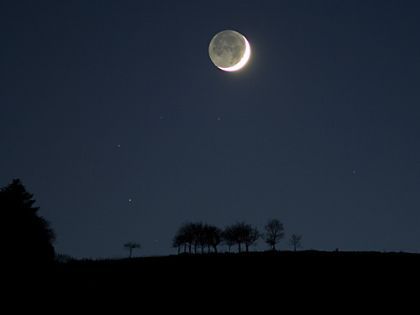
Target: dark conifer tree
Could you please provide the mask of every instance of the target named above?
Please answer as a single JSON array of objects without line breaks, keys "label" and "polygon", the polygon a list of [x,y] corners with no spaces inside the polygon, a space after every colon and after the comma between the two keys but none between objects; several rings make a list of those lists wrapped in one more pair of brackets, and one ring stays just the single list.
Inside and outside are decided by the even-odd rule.
[{"label": "dark conifer tree", "polygon": [[39,207],[34,206],[35,202],[33,195],[29,193],[19,179],[15,179],[8,185],[0,190],[0,216],[1,214],[0,240],[3,254],[9,262],[28,264],[48,263],[53,261],[55,256],[53,244],[55,236],[47,221],[38,214]]}]

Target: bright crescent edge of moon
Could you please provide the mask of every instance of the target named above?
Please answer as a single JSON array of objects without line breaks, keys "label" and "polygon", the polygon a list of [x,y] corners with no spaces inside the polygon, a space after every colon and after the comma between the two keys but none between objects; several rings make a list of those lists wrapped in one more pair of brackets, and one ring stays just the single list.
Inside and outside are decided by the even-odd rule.
[{"label": "bright crescent edge of moon", "polygon": [[217,67],[220,69],[224,71],[232,72],[237,71],[241,69],[246,65],[250,58],[251,54],[251,48],[249,43],[245,37],[243,36],[242,36],[245,42],[246,48],[244,54],[242,58],[238,63],[233,66],[225,68],[221,67]]}]

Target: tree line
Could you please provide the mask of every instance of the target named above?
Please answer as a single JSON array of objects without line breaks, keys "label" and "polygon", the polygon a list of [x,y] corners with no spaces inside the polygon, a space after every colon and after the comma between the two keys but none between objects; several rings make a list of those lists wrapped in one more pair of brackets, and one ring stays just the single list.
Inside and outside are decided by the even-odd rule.
[{"label": "tree line", "polygon": [[[257,243],[258,239],[263,239],[273,252],[276,250],[276,246],[284,237],[284,226],[278,219],[270,219],[264,227],[264,232],[262,233],[255,227],[249,224],[242,222],[236,223],[221,229],[216,226],[201,222],[195,223],[185,223],[180,227],[174,236],[172,246],[177,249],[178,254],[183,253],[195,254],[200,253],[218,253],[220,246],[223,245],[227,246],[229,252],[231,252],[232,247],[236,247],[238,252],[249,252],[249,248]],[[295,251],[301,247],[302,236],[294,234],[290,238],[289,242]]]},{"label": "tree line", "polygon": [[[0,189],[0,211],[3,216],[0,241],[2,247],[9,255],[8,259],[14,262],[39,263],[52,262],[55,258],[55,251],[53,245],[55,234],[47,221],[38,213],[39,208],[35,206],[35,200],[32,194],[28,192],[20,180],[16,178],[8,185]],[[242,222],[233,224],[222,229],[216,226],[204,223],[186,223],[179,228],[173,239],[173,247],[177,248],[179,253],[203,253],[218,252],[221,245],[227,246],[230,253],[232,247],[236,247],[238,252],[248,252],[251,246],[255,245],[259,239],[263,239],[272,250],[276,250],[276,246],[284,236],[284,226],[278,219],[272,219],[265,225],[263,234],[254,226]],[[123,247],[128,250],[130,259],[134,250],[141,248],[140,244],[135,242],[126,242]],[[295,251],[301,246],[301,236],[292,235],[289,242]],[[26,251],[21,250],[22,244],[25,245]]]}]

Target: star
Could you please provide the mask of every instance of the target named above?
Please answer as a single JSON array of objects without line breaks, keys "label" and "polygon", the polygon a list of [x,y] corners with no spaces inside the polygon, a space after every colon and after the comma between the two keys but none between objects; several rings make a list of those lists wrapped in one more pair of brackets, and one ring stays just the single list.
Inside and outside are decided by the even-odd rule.
[{"label": "star", "polygon": [[132,198],[129,198],[128,201],[130,204],[132,202]]}]

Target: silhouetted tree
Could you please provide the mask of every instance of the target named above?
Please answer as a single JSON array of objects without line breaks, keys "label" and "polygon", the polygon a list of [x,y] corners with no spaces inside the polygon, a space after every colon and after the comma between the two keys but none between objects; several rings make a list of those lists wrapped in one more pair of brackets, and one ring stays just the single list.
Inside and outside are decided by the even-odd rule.
[{"label": "silhouetted tree", "polygon": [[229,226],[223,231],[214,225],[204,224],[200,222],[198,223],[186,223],[178,230],[173,239],[172,246],[178,249],[178,253],[182,252],[180,247],[184,247],[184,253],[188,245],[190,254],[192,246],[194,249],[194,253],[197,253],[197,249],[200,248],[203,254],[206,248],[209,254],[212,250],[216,253],[218,252],[218,246],[223,242],[228,246],[230,251],[231,246],[238,245],[238,251],[242,252],[242,246],[243,244],[248,252],[250,246],[254,244],[260,236],[258,230],[250,225],[243,223],[239,223]]},{"label": "silhouetted tree", "polygon": [[289,243],[293,248],[296,253],[297,249],[302,247],[302,236],[300,235],[293,234],[290,238]]},{"label": "silhouetted tree", "polygon": [[239,253],[242,252],[243,237],[242,224],[244,223],[237,223],[227,227],[225,231],[225,235],[227,235],[229,237],[233,244],[238,246],[238,251]]},{"label": "silhouetted tree", "polygon": [[194,252],[197,253],[197,248],[201,248],[201,253],[202,255],[207,244],[207,242],[205,230],[205,225],[201,222],[198,223],[196,223],[192,224],[193,229],[194,241]]},{"label": "silhouetted tree", "polygon": [[39,208],[34,206],[35,202],[33,195],[29,193],[19,179],[14,179],[11,184],[0,189],[0,212],[2,225],[0,229],[1,237],[1,249],[4,257],[3,261],[9,260],[17,262],[34,263],[32,264],[52,262],[55,256],[54,248],[52,244],[55,238],[54,233],[45,219],[38,215]]},{"label": "silhouetted tree", "polygon": [[172,246],[177,249],[178,254],[180,254],[181,250],[181,249],[184,245],[184,254],[186,251],[186,244],[183,238],[183,235],[179,234],[179,230],[175,236],[174,235]]},{"label": "silhouetted tree", "polygon": [[231,247],[235,245],[237,243],[236,241],[236,237],[234,229],[233,230],[232,226],[229,226],[225,228],[222,233],[222,239],[224,243],[228,246],[228,251],[231,252]]},{"label": "silhouetted tree", "polygon": [[129,258],[132,258],[132,253],[134,249],[140,249],[141,247],[141,245],[137,243],[133,242],[128,242],[124,244],[124,248],[126,248],[129,252]]},{"label": "silhouetted tree", "polygon": [[270,246],[273,251],[276,250],[276,245],[284,236],[284,229],[283,225],[279,220],[275,219],[272,219],[268,221],[268,222],[265,226],[265,233],[264,238],[266,243]]},{"label": "silhouetted tree", "polygon": [[246,251],[249,252],[249,246],[253,245],[258,239],[260,235],[257,229],[248,224],[241,222],[227,227],[223,233],[225,240],[231,244],[238,244],[238,252],[242,252],[242,245],[245,245]]},{"label": "silhouetted tree", "polygon": [[217,247],[218,247],[222,240],[222,231],[218,227],[211,225],[206,225],[208,224],[204,225],[204,230],[205,242],[208,247],[208,252],[210,252],[211,248],[213,249],[216,254],[218,251]]},{"label": "silhouetted tree", "polygon": [[194,254],[197,254],[197,249],[201,246],[202,252],[203,250],[204,239],[203,230],[203,225],[200,221],[200,223],[190,223],[186,224],[185,228],[186,230],[186,235],[190,245],[192,245],[194,250]]},{"label": "silhouetted tree", "polygon": [[255,228],[249,225],[246,225],[246,232],[244,240],[246,251],[247,252],[249,251],[249,247],[255,244],[260,237],[260,233],[259,233],[258,229]]},{"label": "silhouetted tree", "polygon": [[184,247],[184,251],[185,253],[188,246],[189,250],[190,254],[192,246],[195,254],[197,253],[197,249],[201,249],[201,253],[204,253],[205,249],[209,252],[213,251],[215,252],[219,251],[217,249],[222,240],[222,231],[218,227],[211,225],[199,222],[197,223],[186,223],[181,226],[176,233],[173,239],[172,247],[178,248],[178,253],[182,252],[181,251],[181,247]]},{"label": "silhouetted tree", "polygon": [[181,232],[179,232],[183,235],[183,239],[184,243],[188,248],[188,251],[191,255],[192,251],[192,247],[194,242],[195,235],[194,237],[194,225],[191,223],[186,223],[181,228]]},{"label": "silhouetted tree", "polygon": [[194,252],[196,252],[198,244],[197,235],[197,224],[193,223],[184,223],[178,230],[174,238],[173,242],[173,246],[176,247],[183,247],[184,249],[184,253],[188,252],[188,253],[192,254],[192,248],[194,245]]}]

